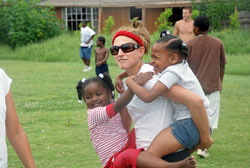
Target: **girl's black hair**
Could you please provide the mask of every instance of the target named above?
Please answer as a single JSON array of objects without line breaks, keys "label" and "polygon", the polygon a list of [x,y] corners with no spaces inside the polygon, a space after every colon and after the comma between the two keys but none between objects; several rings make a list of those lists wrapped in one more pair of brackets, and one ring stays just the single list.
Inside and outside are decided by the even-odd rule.
[{"label": "girl's black hair", "polygon": [[181,60],[186,60],[188,56],[188,48],[186,44],[180,39],[177,37],[173,35],[170,35],[163,37],[158,40],[157,39],[157,43],[166,43],[165,49],[169,51],[177,52],[179,53],[181,58],[183,59]]},{"label": "girl's black hair", "polygon": [[84,95],[84,90],[87,85],[93,82],[101,83],[103,87],[104,88],[105,88],[108,93],[109,90],[112,94],[112,99],[114,99],[115,94],[114,90],[114,86],[112,82],[112,80],[110,76],[108,74],[104,73],[105,74],[99,74],[99,76],[94,77],[86,79],[86,80],[84,79],[80,80],[77,85],[76,88],[78,95],[78,100],[81,101]]}]

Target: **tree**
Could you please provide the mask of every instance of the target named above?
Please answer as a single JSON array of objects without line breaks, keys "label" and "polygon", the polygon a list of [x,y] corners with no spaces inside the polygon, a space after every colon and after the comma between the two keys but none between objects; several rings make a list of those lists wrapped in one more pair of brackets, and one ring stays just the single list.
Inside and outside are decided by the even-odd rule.
[{"label": "tree", "polygon": [[7,44],[12,48],[23,45],[26,45],[30,43],[37,42],[53,37],[61,33],[61,26],[59,21],[56,17],[51,7],[45,7],[43,8],[37,5],[39,1],[35,0],[25,1],[27,0],[20,0],[18,1],[12,1],[14,2],[9,1],[9,5],[3,7],[0,11],[0,39],[1,39],[0,43]]},{"label": "tree", "polygon": [[168,21],[169,19],[169,18],[172,14],[172,8],[168,8],[168,9],[161,13],[161,15],[157,18],[157,22],[156,20],[155,25],[157,26],[157,30],[160,32],[164,30],[169,30],[169,26],[172,24]]},{"label": "tree", "polygon": [[107,20],[105,20],[105,25],[103,29],[103,33],[109,35],[111,34],[112,30],[112,29],[115,25],[114,21],[113,16],[109,16]]}]

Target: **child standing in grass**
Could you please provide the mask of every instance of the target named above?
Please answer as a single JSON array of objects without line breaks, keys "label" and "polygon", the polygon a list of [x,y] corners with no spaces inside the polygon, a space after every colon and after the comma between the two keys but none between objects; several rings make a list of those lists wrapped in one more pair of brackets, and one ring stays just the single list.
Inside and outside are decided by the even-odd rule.
[{"label": "child standing in grass", "polygon": [[96,67],[95,69],[97,77],[100,73],[109,73],[109,71],[107,63],[106,64],[109,55],[109,51],[106,47],[105,49],[105,41],[106,41],[104,37],[103,36],[99,36],[96,41],[96,46],[99,47],[95,49],[95,57]]},{"label": "child standing in grass", "polygon": [[[102,162],[103,168],[127,168],[134,167],[132,168],[141,167],[151,167],[166,168],[185,167],[189,168],[196,167],[196,163],[193,157],[187,158],[179,162],[171,163],[166,162],[152,155],[148,152],[140,152],[143,150],[142,148],[136,149],[135,140],[134,129],[128,135],[128,131],[124,128],[128,128],[128,124],[130,127],[130,122],[124,120],[122,110],[130,101],[133,97],[133,93],[129,89],[123,94],[119,97],[117,101],[111,101],[114,97],[114,87],[111,79],[108,75],[104,74],[100,74],[98,77],[90,78],[86,80],[84,79],[79,82],[77,88],[78,94],[79,96],[79,91],[81,92],[83,99],[88,109],[88,122],[90,133],[91,141],[97,154]],[[143,84],[152,77],[145,74],[135,80],[139,84]]]},{"label": "child standing in grass", "polygon": [[[186,45],[182,40],[178,38],[173,38],[170,35],[160,39],[153,45],[152,50],[152,60],[151,62],[154,67],[155,72],[160,73],[158,82],[154,86],[151,90],[148,90],[142,86],[138,85],[134,80],[139,76],[133,77],[135,76],[128,77],[126,81],[127,86],[136,94],[139,98],[148,103],[152,101],[158,97],[163,95],[169,91],[173,85],[177,84],[193,92],[201,97],[207,110],[201,111],[200,120],[203,119],[204,121],[201,125],[194,123],[191,117],[190,111],[188,107],[181,104],[177,104],[172,101],[171,102],[174,108],[174,116],[175,122],[167,128],[160,132],[153,141],[147,150],[159,157],[173,153],[179,150],[184,148],[193,149],[200,143],[202,146],[202,148],[207,148],[211,146],[212,142],[210,135],[210,131],[208,121],[207,112],[209,115],[209,103],[203,92],[198,80],[193,73],[188,64],[186,60],[188,53],[188,49]],[[170,100],[174,95],[169,95]],[[197,122],[197,118],[193,120]],[[199,132],[204,134],[199,135]],[[170,41],[169,38],[172,38]]]}]

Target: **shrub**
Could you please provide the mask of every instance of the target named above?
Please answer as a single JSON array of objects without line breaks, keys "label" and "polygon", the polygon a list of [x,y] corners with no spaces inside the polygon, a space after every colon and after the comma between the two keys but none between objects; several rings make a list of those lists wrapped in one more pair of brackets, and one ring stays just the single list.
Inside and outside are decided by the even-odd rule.
[{"label": "shrub", "polygon": [[226,2],[219,0],[215,0],[214,3],[210,3],[198,4],[193,5],[193,9],[196,9],[200,11],[200,15],[204,15],[208,17],[210,22],[210,27],[213,29],[222,29],[225,25],[229,24],[229,18],[228,20],[229,15],[233,13],[234,11],[234,1]]},{"label": "shrub", "polygon": [[155,25],[157,26],[157,30],[160,32],[164,30],[169,30],[169,26],[172,24],[168,21],[169,19],[169,18],[172,14],[172,8],[168,8],[168,9],[161,13],[161,15],[157,18],[157,22],[156,20]]},{"label": "shrub", "polygon": [[105,25],[103,29],[103,33],[109,35],[111,34],[112,30],[112,29],[115,25],[114,21],[113,16],[109,16],[107,20],[105,20]]},{"label": "shrub", "polygon": [[201,14],[200,13],[197,9],[193,10],[192,11],[192,19],[194,19]]},{"label": "shrub", "polygon": [[240,25],[239,18],[239,14],[237,10],[235,12],[229,16],[230,22],[230,28],[233,30],[239,29]]},{"label": "shrub", "polygon": [[0,23],[1,21],[0,29],[1,31],[0,35],[1,43],[8,44],[11,48],[15,48],[18,46],[26,45],[33,42],[38,42],[55,36],[61,34],[61,29],[60,25],[59,20],[57,20],[54,11],[49,7],[43,8],[37,5],[38,1],[34,0],[27,1],[25,0],[20,0],[12,3],[8,6],[3,7],[0,11]]}]

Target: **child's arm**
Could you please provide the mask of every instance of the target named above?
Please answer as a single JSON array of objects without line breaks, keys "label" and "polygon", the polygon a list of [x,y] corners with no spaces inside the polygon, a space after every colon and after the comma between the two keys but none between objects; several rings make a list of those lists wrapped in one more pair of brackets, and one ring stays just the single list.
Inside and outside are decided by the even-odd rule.
[{"label": "child's arm", "polygon": [[[142,86],[138,85],[131,76],[126,79],[126,84],[134,93],[135,94],[142,100],[147,103],[151,102],[159,96],[161,96],[163,92],[164,93],[168,91],[168,88],[162,83],[158,81],[151,90],[148,90]],[[140,73],[139,76],[141,75]]]},{"label": "child's arm", "polygon": [[98,49],[95,49],[95,62],[97,65],[97,53],[96,50]]},{"label": "child's arm", "polygon": [[201,145],[200,149],[206,149],[210,147],[212,145],[213,141],[211,137],[210,136],[210,130],[208,121],[208,117],[206,111],[202,98],[196,94],[178,85],[173,85],[170,90],[163,95],[166,98],[180,104],[183,104],[189,108],[193,122],[194,122],[199,132],[200,136],[200,145]]}]

